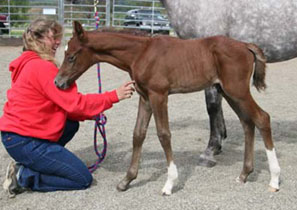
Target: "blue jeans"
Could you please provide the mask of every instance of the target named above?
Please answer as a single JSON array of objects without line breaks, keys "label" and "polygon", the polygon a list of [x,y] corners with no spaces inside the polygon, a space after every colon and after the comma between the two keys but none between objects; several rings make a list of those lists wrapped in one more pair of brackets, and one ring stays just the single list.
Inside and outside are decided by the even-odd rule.
[{"label": "blue jeans", "polygon": [[2,141],[7,151],[12,158],[21,165],[19,172],[18,184],[22,187],[31,189],[34,191],[41,191],[72,190],[85,189],[89,187],[92,182],[92,176],[87,167],[80,159],[64,147],[72,138],[79,128],[79,122],[67,120],[64,132],[62,136],[57,143],[51,142],[46,140],[23,136],[9,132],[1,132]]}]

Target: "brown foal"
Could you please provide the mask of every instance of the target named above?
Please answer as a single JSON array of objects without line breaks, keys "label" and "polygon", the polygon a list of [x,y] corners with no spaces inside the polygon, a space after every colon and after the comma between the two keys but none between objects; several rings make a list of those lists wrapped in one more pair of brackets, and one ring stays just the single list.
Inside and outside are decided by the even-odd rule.
[{"label": "brown foal", "polygon": [[123,191],[127,189],[131,181],[137,177],[142,147],[150,120],[153,113],[157,130],[157,134],[166,156],[168,167],[168,178],[162,190],[163,194],[170,195],[178,174],[177,169],[174,163],[171,145],[171,135],[169,127],[167,104],[169,94],[198,91],[215,84],[220,86],[224,97],[238,116],[244,130],[245,138],[245,147],[243,169],[237,181],[246,182],[248,175],[253,171],[254,163],[254,136],[255,126],[260,130],[265,146],[271,175],[270,190],[275,191],[279,190],[279,180],[280,170],[272,139],[269,115],[258,106],[252,97],[250,91],[250,80],[253,75],[253,83],[258,90],[265,89],[265,58],[262,51],[255,45],[238,41],[222,36],[218,36],[194,40],[184,40],[167,36],[148,37],[114,32],[84,31],[80,23],[74,22],[74,35],[68,43],[68,48],[65,53],[65,58],[55,81],[56,86],[65,90],[91,66],[98,62],[107,62],[129,73],[130,77],[135,81],[135,87],[140,96],[138,114],[133,136],[133,151],[131,164],[125,177],[118,185],[117,189]]}]

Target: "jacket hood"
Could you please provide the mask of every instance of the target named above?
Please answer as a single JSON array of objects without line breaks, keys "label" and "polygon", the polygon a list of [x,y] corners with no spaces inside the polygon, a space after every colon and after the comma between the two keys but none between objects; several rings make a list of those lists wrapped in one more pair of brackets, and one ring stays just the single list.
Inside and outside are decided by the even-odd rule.
[{"label": "jacket hood", "polygon": [[9,65],[9,72],[10,70],[12,74],[11,77],[13,84],[16,81],[22,70],[25,65],[30,61],[34,59],[40,59],[40,58],[36,52],[32,51],[26,51],[24,52],[23,52],[21,56],[20,56],[16,59],[12,61]]}]

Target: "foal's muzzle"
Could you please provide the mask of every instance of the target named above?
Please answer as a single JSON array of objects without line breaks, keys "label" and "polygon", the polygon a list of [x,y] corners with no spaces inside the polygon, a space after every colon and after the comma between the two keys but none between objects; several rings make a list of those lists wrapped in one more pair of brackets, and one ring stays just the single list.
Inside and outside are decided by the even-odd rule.
[{"label": "foal's muzzle", "polygon": [[64,90],[68,88],[69,86],[67,83],[67,82],[60,80],[56,77],[54,81],[54,82],[57,88],[58,86],[59,89],[63,89]]}]

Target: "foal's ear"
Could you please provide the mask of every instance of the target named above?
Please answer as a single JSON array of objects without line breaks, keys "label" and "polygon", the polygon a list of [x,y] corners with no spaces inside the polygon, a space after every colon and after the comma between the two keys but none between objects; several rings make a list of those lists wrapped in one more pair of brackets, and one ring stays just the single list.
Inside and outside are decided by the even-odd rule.
[{"label": "foal's ear", "polygon": [[85,33],[83,28],[81,24],[77,21],[74,21],[73,24],[73,35],[76,35],[81,41],[84,37],[84,33]]}]

